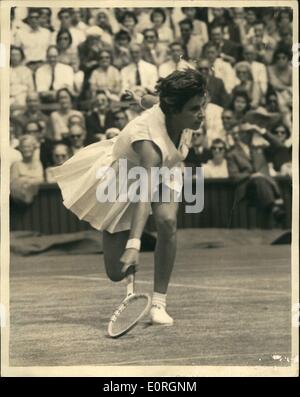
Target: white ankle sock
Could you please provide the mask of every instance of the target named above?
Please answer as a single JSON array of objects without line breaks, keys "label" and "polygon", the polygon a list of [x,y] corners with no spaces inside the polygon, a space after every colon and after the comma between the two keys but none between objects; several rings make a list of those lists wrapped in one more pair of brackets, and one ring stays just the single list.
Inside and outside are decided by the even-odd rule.
[{"label": "white ankle sock", "polygon": [[165,309],[166,305],[166,299],[167,295],[166,294],[156,293],[158,292],[153,292],[152,303],[154,305],[163,306]]}]

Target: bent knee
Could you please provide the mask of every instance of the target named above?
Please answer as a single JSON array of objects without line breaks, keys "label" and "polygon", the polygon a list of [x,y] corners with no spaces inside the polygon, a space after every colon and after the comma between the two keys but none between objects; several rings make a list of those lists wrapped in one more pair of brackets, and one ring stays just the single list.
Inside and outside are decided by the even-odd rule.
[{"label": "bent knee", "polygon": [[171,238],[171,237],[175,236],[177,228],[177,219],[178,218],[169,216],[170,217],[164,217],[160,219],[157,221],[157,225],[158,233],[162,235],[167,238]]},{"label": "bent knee", "polygon": [[113,282],[118,282],[122,281],[125,277],[125,274],[121,272],[121,268],[120,270],[113,269],[109,269],[107,266],[106,268],[106,273],[109,279]]}]

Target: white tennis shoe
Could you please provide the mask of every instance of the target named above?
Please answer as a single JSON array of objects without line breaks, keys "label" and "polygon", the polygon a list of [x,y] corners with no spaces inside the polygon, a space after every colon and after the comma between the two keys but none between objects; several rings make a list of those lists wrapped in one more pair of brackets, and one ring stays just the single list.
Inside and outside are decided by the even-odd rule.
[{"label": "white tennis shoe", "polygon": [[158,325],[171,326],[175,323],[174,322],[173,318],[167,313],[165,307],[161,305],[153,304],[150,311],[150,318],[153,325]]}]

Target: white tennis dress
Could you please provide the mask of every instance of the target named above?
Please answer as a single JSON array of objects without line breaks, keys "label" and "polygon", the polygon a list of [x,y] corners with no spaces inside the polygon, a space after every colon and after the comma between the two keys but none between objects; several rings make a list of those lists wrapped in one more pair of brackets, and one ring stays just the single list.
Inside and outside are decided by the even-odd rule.
[{"label": "white tennis dress", "polygon": [[[112,233],[130,229],[133,209],[135,204],[129,201],[123,202],[116,201],[112,202],[98,202],[96,194],[97,188],[105,179],[105,175],[100,179],[96,177],[99,167],[111,166],[116,172],[117,183],[126,183],[128,188],[135,181],[131,179],[119,180],[119,159],[126,159],[128,172],[132,167],[139,165],[139,157],[132,147],[133,142],[144,140],[153,141],[159,148],[162,154],[162,165],[170,169],[180,166],[183,159],[187,156],[192,136],[192,130],[183,130],[178,150],[174,145],[167,132],[165,122],[165,117],[158,104],[151,108],[127,124],[118,137],[108,140],[101,141],[90,145],[82,149],[62,165],[53,169],[54,176],[62,192],[64,205],[80,219],[87,221],[97,230],[106,230]],[[180,193],[182,186],[182,178],[176,178],[166,183],[168,187]]]}]

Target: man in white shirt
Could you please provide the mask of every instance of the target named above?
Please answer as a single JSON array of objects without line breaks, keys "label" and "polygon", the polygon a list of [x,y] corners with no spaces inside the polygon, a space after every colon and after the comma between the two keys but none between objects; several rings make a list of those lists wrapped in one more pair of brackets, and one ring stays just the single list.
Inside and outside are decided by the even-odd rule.
[{"label": "man in white shirt", "polygon": [[243,51],[244,58],[251,66],[252,75],[254,80],[259,86],[263,95],[265,95],[267,91],[268,83],[268,79],[266,66],[263,63],[255,61],[257,53],[254,46],[250,44],[244,46]]},{"label": "man in white shirt", "polygon": [[141,86],[153,92],[158,78],[157,67],[141,59],[141,46],[135,43],[130,45],[130,51],[132,62],[121,70],[122,86],[123,90],[131,89],[137,86]]},{"label": "man in white shirt", "polygon": [[73,93],[74,77],[74,73],[72,67],[68,65],[62,64],[57,62],[58,52],[57,47],[52,45],[53,46],[49,46],[47,53],[47,63],[39,67],[36,72],[36,87],[42,98],[46,96],[54,98],[56,91],[61,88],[66,87]]},{"label": "man in white shirt", "polygon": [[183,49],[181,43],[177,42],[174,42],[169,45],[171,58],[170,60],[160,65],[159,70],[159,77],[166,77],[176,70],[182,71],[188,68],[190,68],[194,69],[194,66],[190,64],[182,58],[183,54]]},{"label": "man in white shirt", "polygon": [[203,51],[205,56],[209,61],[212,69],[211,69],[214,76],[219,78],[223,80],[227,93],[230,94],[232,90],[238,82],[235,72],[230,63],[225,61],[218,57],[218,51],[216,47],[212,42],[208,42],[204,47]]},{"label": "man in white shirt", "polygon": [[275,39],[266,33],[264,22],[259,21],[254,24],[254,36],[249,39],[249,44],[253,45],[257,54],[258,60],[267,64],[270,64],[272,61],[274,51],[277,43]]},{"label": "man in white shirt", "polygon": [[25,62],[30,65],[30,63],[35,63],[42,62],[46,60],[46,55],[47,49],[51,42],[51,35],[50,31],[39,26],[39,12],[37,8],[29,9],[27,20],[29,26],[27,26],[18,30],[15,37],[14,44],[15,45],[22,48],[24,52],[25,56]]},{"label": "man in white shirt", "polygon": [[182,44],[184,53],[184,58],[189,61],[192,62],[197,60],[201,57],[202,53],[202,49],[204,44],[204,40],[202,36],[193,34],[193,22],[189,19],[185,19],[179,22],[180,28],[181,36],[180,40]]}]

